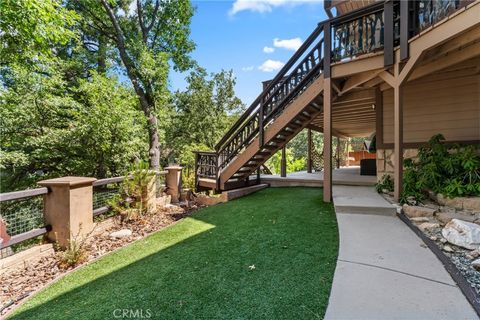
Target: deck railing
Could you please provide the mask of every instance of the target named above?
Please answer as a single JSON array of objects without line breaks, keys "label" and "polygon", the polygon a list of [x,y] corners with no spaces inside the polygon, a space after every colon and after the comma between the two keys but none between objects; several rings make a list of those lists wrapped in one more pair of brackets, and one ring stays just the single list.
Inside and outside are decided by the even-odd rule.
[{"label": "deck railing", "polygon": [[393,17],[386,16],[384,3],[379,3],[365,8],[347,15],[338,17],[331,20],[332,30],[332,62],[338,62],[352,59],[365,54],[372,53],[383,50],[385,45],[385,37],[389,31],[385,29],[385,25],[386,19],[393,19],[393,33],[394,43],[398,44],[400,35],[399,2],[393,3]]},{"label": "deck railing", "polygon": [[40,236],[51,230],[51,225],[45,225],[43,211],[43,201],[42,196],[50,192],[46,187],[5,193],[0,194],[0,218],[6,223],[7,229],[7,233],[11,236],[10,240],[1,242],[0,245],[0,250]]}]

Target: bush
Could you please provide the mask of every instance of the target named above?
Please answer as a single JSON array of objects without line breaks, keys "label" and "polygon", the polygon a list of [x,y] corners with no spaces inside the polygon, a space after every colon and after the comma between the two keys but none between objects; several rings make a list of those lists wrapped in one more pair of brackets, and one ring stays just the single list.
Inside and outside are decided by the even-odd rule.
[{"label": "bush", "polygon": [[394,190],[394,182],[391,176],[387,174],[384,174],[381,179],[380,182],[377,183],[375,187],[377,192],[381,193],[382,191],[383,193],[385,189],[388,192],[393,192]]},{"label": "bush", "polygon": [[403,177],[404,179],[404,188],[402,196],[402,202],[406,202],[408,198],[413,197],[417,200],[424,200],[424,191],[431,190],[437,193],[441,193],[449,197],[466,196],[480,196],[480,157],[478,153],[478,145],[462,146],[458,145],[446,146],[444,135],[438,134],[430,139],[427,146],[419,149],[418,160],[414,161],[410,159],[405,160]]},{"label": "bush", "polygon": [[129,173],[128,173],[120,186],[119,194],[115,195],[109,202],[109,204],[113,210],[121,215],[122,221],[135,220],[148,213],[148,203],[150,195],[149,193],[150,185],[155,177],[155,172],[151,171],[147,163],[143,162],[136,163],[138,164],[133,165]]}]

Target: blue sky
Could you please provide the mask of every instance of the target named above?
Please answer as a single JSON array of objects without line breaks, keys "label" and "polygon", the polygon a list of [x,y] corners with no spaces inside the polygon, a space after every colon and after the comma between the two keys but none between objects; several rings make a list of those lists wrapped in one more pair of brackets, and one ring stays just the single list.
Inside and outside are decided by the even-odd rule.
[{"label": "blue sky", "polygon": [[[273,78],[281,67],[281,63],[285,63],[294,52],[295,48],[313,31],[317,23],[326,19],[326,15],[323,9],[323,3],[319,0],[237,0],[233,1],[191,1],[196,8],[191,27],[191,38],[196,44],[196,50],[192,53],[192,57],[209,72],[217,72],[223,69],[232,69],[237,79],[236,93],[247,105],[251,103],[261,91],[261,82]],[[185,88],[185,74],[172,73],[170,77],[170,85],[173,90]]]}]

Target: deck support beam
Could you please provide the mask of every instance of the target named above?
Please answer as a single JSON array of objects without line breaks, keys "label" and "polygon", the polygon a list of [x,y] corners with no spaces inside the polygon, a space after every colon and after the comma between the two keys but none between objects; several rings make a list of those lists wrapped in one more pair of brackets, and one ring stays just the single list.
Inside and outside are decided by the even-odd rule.
[{"label": "deck support beam", "polygon": [[308,173],[312,173],[312,142],[313,144],[312,137],[312,130],[309,128],[307,132],[307,171]]},{"label": "deck support beam", "polygon": [[286,162],[286,146],[283,146],[282,150],[281,163],[281,177],[286,177],[287,173]]},{"label": "deck support beam", "polygon": [[324,28],[324,81],[323,104],[324,150],[324,171],[323,194],[323,201],[330,203],[332,200],[332,90],[331,67],[331,42],[330,23],[327,22]]},{"label": "deck support beam", "polygon": [[394,198],[397,202],[400,200],[403,188],[403,88],[400,84],[396,84],[394,88]]},{"label": "deck support beam", "polygon": [[324,136],[324,173],[323,194],[323,198],[324,202],[331,202],[332,198],[332,102],[332,97],[331,78],[325,78],[324,83],[323,112],[324,119],[323,120],[324,126],[323,130]]}]

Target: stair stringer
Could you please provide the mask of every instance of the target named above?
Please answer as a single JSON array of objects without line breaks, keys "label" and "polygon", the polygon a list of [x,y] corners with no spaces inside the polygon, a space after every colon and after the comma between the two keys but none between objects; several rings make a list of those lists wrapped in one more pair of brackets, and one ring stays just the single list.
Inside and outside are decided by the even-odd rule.
[{"label": "stair stringer", "polygon": [[[264,145],[272,139],[282,130],[305,108],[314,101],[317,97],[323,93],[324,83],[324,78],[321,74],[302,94],[289,104],[286,108],[264,131]],[[226,182],[251,159],[252,159],[259,150],[259,137],[257,136],[249,145],[220,172],[220,188],[224,189]]]}]

